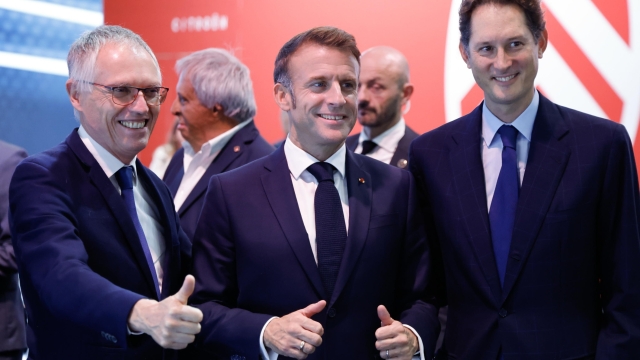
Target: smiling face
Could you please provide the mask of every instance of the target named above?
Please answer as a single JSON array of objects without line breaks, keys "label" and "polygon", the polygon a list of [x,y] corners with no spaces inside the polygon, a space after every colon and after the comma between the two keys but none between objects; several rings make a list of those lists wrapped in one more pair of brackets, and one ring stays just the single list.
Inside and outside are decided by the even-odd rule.
[{"label": "smiling face", "polygon": [[[92,86],[90,92],[75,92],[69,79],[67,86],[72,104],[79,114],[80,123],[92,138],[113,155],[125,164],[129,163],[141,150],[145,148],[158,116],[160,106],[148,106],[143,96],[139,93],[134,102],[126,106],[113,104],[111,92],[99,86]],[[95,65],[95,75],[93,82],[108,86],[129,86],[141,88],[156,87],[161,86],[161,79],[158,67],[146,50],[128,45],[106,44],[98,53]]]},{"label": "smiling face", "polygon": [[293,143],[318,159],[322,161],[331,156],[344,142],[356,121],[357,81],[359,66],[356,58],[350,53],[333,48],[312,44],[305,44],[291,56],[288,67],[291,78],[293,95],[283,86],[277,83],[274,88],[276,101],[283,111],[287,112],[291,123],[289,137]]},{"label": "smiling face", "polygon": [[183,74],[180,77],[176,88],[177,96],[171,107],[171,113],[177,118],[178,122],[177,128],[185,139],[193,148],[197,152],[203,144],[212,138],[208,134],[210,126],[215,123],[215,119],[213,110],[208,108],[202,104],[198,98],[189,78]]},{"label": "smiling face", "polygon": [[527,26],[523,11],[515,5],[485,4],[475,9],[471,18],[471,34],[467,51],[461,43],[460,51],[464,61],[472,71],[475,80],[484,93],[486,105],[492,113],[505,122],[512,122],[525,110],[532,100],[534,92],[534,82],[538,68],[538,59],[542,58],[547,42],[547,31],[543,31],[540,39],[536,41]]}]

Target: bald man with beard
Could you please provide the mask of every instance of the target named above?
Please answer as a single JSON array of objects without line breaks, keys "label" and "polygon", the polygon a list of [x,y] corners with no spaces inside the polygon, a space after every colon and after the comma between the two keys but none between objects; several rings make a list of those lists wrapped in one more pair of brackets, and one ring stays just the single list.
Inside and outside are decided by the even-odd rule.
[{"label": "bald man with beard", "polygon": [[368,49],[361,56],[361,71],[359,76],[358,99],[358,121],[363,127],[363,132],[348,137],[346,143],[348,148],[357,153],[365,155],[400,168],[407,168],[409,144],[419,135],[406,125],[403,115],[403,108],[408,108],[414,88],[409,79],[409,68],[407,60],[402,53],[392,47],[380,46]]}]

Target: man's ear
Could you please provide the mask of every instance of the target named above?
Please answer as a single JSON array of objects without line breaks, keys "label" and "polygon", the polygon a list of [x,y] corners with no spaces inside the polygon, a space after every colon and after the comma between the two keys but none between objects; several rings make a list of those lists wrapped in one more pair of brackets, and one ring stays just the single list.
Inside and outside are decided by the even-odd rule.
[{"label": "man's ear", "polygon": [[542,58],[543,54],[547,47],[548,43],[548,33],[546,27],[542,32],[540,37],[538,41],[538,58]]},{"label": "man's ear", "polygon": [[274,94],[274,99],[276,103],[280,108],[281,110],[286,111],[290,111],[292,108],[292,97],[290,93],[286,87],[280,83],[276,83],[273,88]]},{"label": "man's ear", "polygon": [[77,111],[81,112],[83,110],[82,109],[79,98],[79,92],[77,88],[77,86],[72,79],[68,79],[65,84],[66,88],[70,101],[72,105]]},{"label": "man's ear", "polygon": [[471,68],[469,61],[469,55],[467,49],[463,44],[461,41],[459,44],[459,50],[463,60],[466,64],[469,69]]},{"label": "man's ear", "polygon": [[414,86],[410,83],[405,83],[402,90],[402,105],[405,105],[410,99],[414,91]]}]

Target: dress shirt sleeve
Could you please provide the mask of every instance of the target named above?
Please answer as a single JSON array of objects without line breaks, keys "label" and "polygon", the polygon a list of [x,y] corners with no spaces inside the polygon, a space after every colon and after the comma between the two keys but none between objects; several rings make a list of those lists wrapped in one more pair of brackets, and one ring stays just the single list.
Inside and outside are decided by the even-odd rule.
[{"label": "dress shirt sleeve", "polygon": [[417,338],[418,339],[419,347],[419,352],[415,354],[412,358],[412,360],[425,360],[424,355],[424,346],[421,338],[417,331],[412,327],[408,325],[402,325],[412,331]]},{"label": "dress shirt sleeve", "polygon": [[271,321],[277,317],[273,317],[266,322],[260,334],[260,345],[262,360],[275,360],[278,358],[278,354],[274,351],[270,349],[269,348],[268,350],[264,344],[264,332],[266,328]]}]

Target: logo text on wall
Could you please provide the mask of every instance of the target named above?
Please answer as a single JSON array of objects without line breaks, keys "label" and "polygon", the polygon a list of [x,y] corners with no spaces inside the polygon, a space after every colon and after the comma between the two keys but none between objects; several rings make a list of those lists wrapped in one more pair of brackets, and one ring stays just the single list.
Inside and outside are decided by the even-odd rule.
[{"label": "logo text on wall", "polygon": [[207,32],[224,31],[228,29],[229,21],[228,16],[223,14],[222,15],[215,12],[213,14],[205,16],[176,17],[171,20],[171,29],[173,33],[184,32]]}]

